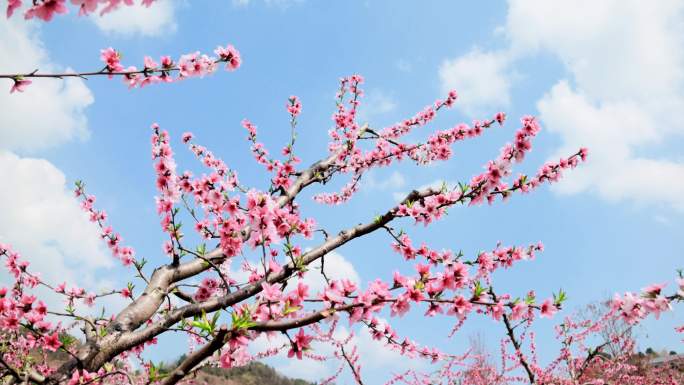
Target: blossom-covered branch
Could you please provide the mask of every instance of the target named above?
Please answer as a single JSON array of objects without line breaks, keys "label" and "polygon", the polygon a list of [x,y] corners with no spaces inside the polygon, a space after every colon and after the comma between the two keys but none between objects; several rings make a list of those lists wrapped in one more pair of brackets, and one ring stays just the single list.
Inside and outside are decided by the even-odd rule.
[{"label": "blossom-covered branch", "polygon": [[[51,21],[54,15],[63,14],[68,13],[67,0],[31,0],[31,7],[24,12],[24,19],[30,19],[37,18],[47,22]],[[71,0],[71,4],[77,7],[79,16],[87,15],[99,11],[100,16],[118,9],[121,5],[128,6],[134,6],[134,0]],[[22,7],[23,0],[7,0],[6,16],[10,19],[16,10]],[[139,4],[149,8],[153,4],[155,0],[140,0]]]},{"label": "blossom-covered branch", "polygon": [[162,56],[158,62],[146,55],[142,69],[134,66],[125,67],[121,62],[121,53],[110,47],[102,50],[100,57],[106,66],[97,71],[53,73],[42,73],[37,69],[30,72],[18,74],[0,74],[0,79],[8,79],[14,81],[9,93],[24,92],[33,81],[28,79],[44,78],[61,79],[72,77],[85,79],[96,76],[121,77],[126,85],[130,88],[139,87],[157,83],[168,83],[194,77],[203,77],[214,72],[220,63],[225,63],[226,70],[233,71],[240,67],[242,59],[239,52],[230,44],[225,47],[218,46],[214,51],[217,57],[212,57],[196,52],[183,55],[175,62],[170,56]]}]

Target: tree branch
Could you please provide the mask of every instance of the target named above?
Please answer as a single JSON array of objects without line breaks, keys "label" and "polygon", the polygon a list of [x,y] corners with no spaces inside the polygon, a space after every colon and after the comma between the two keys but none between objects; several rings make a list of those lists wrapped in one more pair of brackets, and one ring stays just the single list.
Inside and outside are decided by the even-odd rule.
[{"label": "tree branch", "polygon": [[212,340],[201,348],[191,354],[172,371],[159,385],[173,385],[185,377],[193,368],[212,355],[224,345],[226,338],[229,333],[228,329],[224,325]]},{"label": "tree branch", "polygon": [[523,355],[521,350],[521,346],[519,342],[516,337],[507,315],[503,314],[502,316],[504,324],[506,328],[507,334],[516,351],[516,355],[518,358],[521,365],[523,366],[530,381],[530,384],[535,384],[535,376],[526,360]]}]

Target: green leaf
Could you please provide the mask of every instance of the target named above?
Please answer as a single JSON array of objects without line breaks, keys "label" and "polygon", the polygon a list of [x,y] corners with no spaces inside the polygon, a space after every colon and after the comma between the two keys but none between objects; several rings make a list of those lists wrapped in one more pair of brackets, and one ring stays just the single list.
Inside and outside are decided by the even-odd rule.
[{"label": "green leaf", "polygon": [[199,256],[204,256],[206,253],[206,244],[202,243],[203,244],[198,245],[196,249],[197,254],[201,255]]},{"label": "green leaf", "polygon": [[154,382],[157,378],[157,374],[158,370],[154,363],[151,360],[149,366],[148,372],[149,370],[149,380],[150,382]]},{"label": "green leaf", "polygon": [[562,290],[564,289],[560,289],[558,295],[554,294],[553,293],[554,303],[556,305],[560,305],[565,301],[567,300],[567,295],[565,291]]},{"label": "green leaf", "polygon": [[468,190],[470,187],[469,185],[463,184],[460,182],[458,182],[458,186],[462,193],[465,194]]},{"label": "green leaf", "polygon": [[300,307],[294,306],[290,306],[290,302],[288,301],[287,300],[283,313],[283,315],[287,315],[296,312],[302,308]]},{"label": "green leaf", "polygon": [[208,320],[206,312],[203,309],[201,317],[195,316],[194,320],[191,324],[192,326],[200,329],[205,332],[209,334],[213,333],[216,321],[218,318],[218,311],[214,316],[215,318],[210,321]]},{"label": "green leaf", "polygon": [[232,328],[238,330],[247,329],[257,324],[257,323],[253,321],[251,313],[249,309],[245,308],[238,313],[238,311],[234,311],[231,315],[232,321]]},{"label": "green leaf", "polygon": [[67,348],[73,344],[76,340],[77,339],[67,334],[62,334],[58,336],[61,343],[64,348]]},{"label": "green leaf", "polygon": [[475,298],[479,298],[485,291],[487,289],[482,286],[480,281],[476,281],[474,290],[473,291],[473,295]]},{"label": "green leaf", "polygon": [[139,261],[134,261],[134,263],[137,269],[142,270],[142,268],[146,265],[147,261],[145,258],[143,258]]},{"label": "green leaf", "polygon": [[308,270],[304,262],[304,260],[302,256],[301,256],[294,258],[295,264],[295,268],[299,271],[305,272],[308,271]]}]

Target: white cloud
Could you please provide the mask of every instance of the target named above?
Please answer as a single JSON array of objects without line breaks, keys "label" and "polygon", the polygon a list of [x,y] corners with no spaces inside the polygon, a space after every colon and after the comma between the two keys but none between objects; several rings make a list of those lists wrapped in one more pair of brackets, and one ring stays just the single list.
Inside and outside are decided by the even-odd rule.
[{"label": "white cloud", "polygon": [[95,225],[89,222],[87,216],[80,208],[70,189],[67,188],[64,174],[49,162],[43,159],[23,158],[5,151],[0,153],[0,178],[3,182],[3,187],[0,191],[0,242],[9,243],[32,263],[32,271],[39,272],[48,282],[59,283],[63,281],[94,284],[91,274],[94,269],[111,266],[111,260],[106,253]]},{"label": "white cloud", "polygon": [[[323,268],[327,277],[332,280],[348,279],[356,284],[360,284],[361,280],[352,263],[348,261],[345,257],[334,251],[327,254],[324,258]],[[308,266],[310,271],[304,276],[304,281],[309,287],[310,294],[313,294],[324,289],[326,283],[321,273],[321,259],[319,259]]]},{"label": "white cloud", "polygon": [[267,350],[280,347],[289,343],[287,339],[282,333],[278,332],[274,332],[270,333],[262,333],[255,339],[249,344],[248,348],[251,354],[255,354],[262,353]]},{"label": "white cloud", "polygon": [[404,187],[406,183],[405,177],[399,172],[395,170],[387,177],[383,178],[379,178],[377,175],[378,171],[372,171],[368,173],[362,183],[364,187],[375,190],[381,190],[398,189]]},{"label": "white cloud", "polygon": [[664,159],[656,159],[641,157],[635,154],[635,150],[644,145],[661,142],[665,136],[659,126],[658,118],[631,101],[607,102],[600,105],[592,105],[585,96],[572,90],[566,82],[559,82],[538,103],[541,119],[550,130],[560,135],[564,143],[557,152],[558,157],[574,152],[579,146],[587,146],[590,150],[590,162],[574,170],[554,188],[561,193],[574,193],[587,190],[594,191],[602,197],[612,201],[627,199],[645,203],[660,202],[684,211],[684,164]]},{"label": "white cloud", "polygon": [[372,119],[382,116],[396,110],[397,105],[393,98],[380,90],[374,89],[365,93],[357,115],[357,120],[360,122],[373,124]]},{"label": "white cloud", "polygon": [[[0,242],[9,244],[31,263],[30,271],[39,273],[47,283],[65,282],[92,290],[102,289],[103,282],[95,278],[96,269],[110,267],[112,263],[100,238],[96,226],[88,221],[86,214],[80,209],[63,173],[47,160],[17,155],[15,151],[33,152],[56,146],[77,138],[85,140],[88,136],[84,109],[93,102],[93,95],[80,79],[59,80],[49,79],[37,79],[22,93],[9,94],[10,81],[0,95],[0,178],[2,185],[0,193]],[[9,73],[28,72],[38,68],[41,72],[62,70],[51,62],[34,25],[16,18],[9,20],[0,17],[0,53],[0,68]],[[49,305],[57,305],[55,296],[41,294],[41,298],[49,299]],[[0,281],[10,282],[6,272],[2,271]],[[116,299],[104,301],[113,304]]]},{"label": "white cloud", "polygon": [[684,53],[680,48],[684,40],[683,3],[679,1],[644,2],[615,0],[598,2],[586,0],[563,4],[553,4],[543,1],[521,1],[513,0],[510,4],[506,30],[514,51],[525,51],[544,50],[556,55],[572,74],[579,87],[592,97],[592,101],[605,100],[621,100],[627,97],[647,100],[654,97],[680,95],[679,88],[684,77],[684,69],[681,65]]},{"label": "white cloud", "polygon": [[[362,282],[359,275],[352,263],[339,253],[332,251],[325,255],[324,260],[324,268],[326,276],[332,280],[348,279],[358,285]],[[309,286],[309,295],[314,296],[320,291],[322,291],[327,285],[321,271],[321,258],[308,265],[308,270],[303,279],[304,283]],[[230,270],[230,277],[240,283],[247,282],[250,274],[235,263]],[[300,278],[296,277],[293,280],[295,285],[299,282]],[[311,250],[307,249],[305,252]]]},{"label": "white cloud", "polygon": [[444,60],[439,69],[439,75],[444,93],[454,89],[459,93],[459,99],[455,106],[467,114],[473,116],[485,113],[491,113],[491,109],[506,107],[510,104],[510,90],[512,82],[512,78],[507,68],[509,61],[509,55],[503,51],[491,52],[482,52],[479,48],[475,48],[467,54],[451,60]]},{"label": "white cloud", "polygon": [[[352,263],[348,261],[345,257],[334,251],[327,254],[324,258],[324,262],[323,266],[326,275],[329,279],[334,280],[348,279],[358,285],[362,282]],[[323,290],[326,286],[325,280],[321,273],[321,258],[308,265],[309,270],[303,278],[303,282],[309,286],[309,294],[313,296],[318,292]]]},{"label": "white cloud", "polygon": [[[565,64],[575,84],[574,90],[566,80],[559,81],[538,103],[542,123],[564,140],[556,155],[569,154],[581,145],[590,148],[590,161],[569,175],[556,189],[563,192],[593,191],[611,201],[629,200],[640,203],[659,203],[684,211],[684,164],[664,157],[648,157],[639,155],[642,151],[684,134],[684,124],[672,117],[678,115],[684,105],[684,53],[680,48],[684,43],[684,3],[671,1],[646,3],[636,1],[576,2],[571,6],[549,7],[549,3],[512,1],[508,18],[507,33],[515,51],[545,50],[554,54]],[[563,18],[549,18],[556,14],[563,14]]]},{"label": "white cloud", "polygon": [[159,36],[175,32],[177,28],[175,17],[175,10],[177,6],[174,0],[157,0],[150,7],[146,7],[137,2],[132,6],[121,6],[117,10],[108,13],[101,17],[93,14],[92,19],[97,26],[106,33],[129,37],[134,35],[149,36]]},{"label": "white cloud", "polygon": [[[108,259],[105,255],[95,226],[88,222],[66,184],[63,173],[46,160],[21,157],[10,151],[23,150],[34,151],[58,145],[74,138],[86,138],[88,134],[84,109],[94,101],[91,93],[81,80],[68,80],[38,79],[22,93],[0,92],[0,180],[4,181],[0,194],[0,238],[25,254],[47,278],[63,279],[83,277],[81,272],[75,274],[69,266],[80,266],[85,273],[88,269],[108,266]],[[1,18],[0,23],[0,32],[5,38],[0,41],[0,65],[8,72],[30,71],[37,68],[46,72],[59,68],[51,63],[34,27],[22,20],[17,21]]]},{"label": "white cloud", "polygon": [[[684,163],[679,159],[644,154],[655,153],[661,145],[683,139],[684,123],[675,118],[684,108],[684,14],[684,3],[677,1],[648,2],[615,0],[599,2],[586,0],[563,4],[551,4],[543,0],[531,1],[511,0],[505,26],[498,29],[497,35],[506,37],[510,45],[503,50],[483,53],[476,50],[441,67],[439,75],[462,73],[468,80],[471,72],[476,74],[469,80],[477,103],[506,104],[508,92],[506,87],[499,88],[501,99],[487,96],[495,83],[511,86],[509,78],[516,60],[542,53],[554,55],[568,71],[544,95],[537,104],[543,126],[560,137],[563,142],[552,157],[568,156],[582,146],[589,147],[590,157],[588,162],[567,175],[554,190],[563,193],[593,192],[610,201],[629,201],[641,204],[658,204],[684,211]],[[466,110],[470,109],[466,87],[462,94]],[[475,64],[489,62],[482,70]],[[452,83],[458,87],[457,77]]]},{"label": "white cloud", "polygon": [[[12,81],[2,80],[0,94],[0,148],[5,149],[33,151],[55,146],[75,138],[84,139],[88,137],[85,112],[86,107],[93,103],[94,98],[81,79],[37,79],[22,93],[9,94]],[[8,19],[0,17],[0,53],[0,67],[6,73],[23,73],[39,69],[42,73],[61,69],[50,63],[47,52],[38,36],[38,31],[32,25],[18,18]]]}]

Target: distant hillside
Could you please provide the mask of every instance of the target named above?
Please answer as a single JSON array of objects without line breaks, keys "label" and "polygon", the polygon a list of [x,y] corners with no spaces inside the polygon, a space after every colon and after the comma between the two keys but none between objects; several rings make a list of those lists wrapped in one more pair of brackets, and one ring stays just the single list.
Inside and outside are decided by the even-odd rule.
[{"label": "distant hillside", "polygon": [[206,382],[213,385],[314,385],[313,383],[300,379],[293,379],[280,375],[274,368],[259,362],[253,362],[243,367],[225,369],[210,367],[203,368],[197,378],[198,380]]},{"label": "distant hillside", "polygon": [[[316,384],[300,379],[291,379],[280,374],[273,368],[265,364],[258,362],[251,362],[243,367],[239,367],[230,369],[224,369],[217,367],[204,367],[192,378],[199,384],[205,383],[211,385],[314,385]],[[62,351],[58,351],[48,354],[48,362],[52,365],[58,365],[69,359],[69,355]],[[170,371],[181,361],[185,358],[184,354],[171,364],[166,363],[162,363],[157,366],[158,370],[162,373]],[[81,344],[77,339],[73,339],[72,343],[76,345]],[[33,358],[42,362],[42,357],[37,355]]]}]

